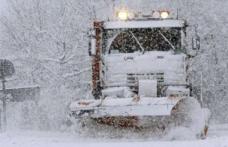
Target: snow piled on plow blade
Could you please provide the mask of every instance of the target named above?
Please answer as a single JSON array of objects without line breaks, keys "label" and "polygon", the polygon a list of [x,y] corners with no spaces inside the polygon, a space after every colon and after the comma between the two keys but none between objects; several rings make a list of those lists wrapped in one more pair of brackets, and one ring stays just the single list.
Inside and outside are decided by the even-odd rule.
[{"label": "snow piled on plow blade", "polygon": [[143,97],[138,100],[135,100],[131,98],[125,98],[119,99],[107,98],[103,100],[92,100],[78,101],[71,103],[70,108],[71,111],[73,111],[94,110],[94,114],[92,114],[92,117],[116,116],[159,116],[170,115],[172,109],[177,103],[181,98],[170,98],[166,97],[160,98],[149,98]]}]

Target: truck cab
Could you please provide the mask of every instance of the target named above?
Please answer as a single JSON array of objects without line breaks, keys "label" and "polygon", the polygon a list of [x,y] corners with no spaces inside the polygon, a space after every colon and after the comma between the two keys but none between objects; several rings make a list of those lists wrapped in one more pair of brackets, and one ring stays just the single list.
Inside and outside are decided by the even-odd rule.
[{"label": "truck cab", "polygon": [[[167,19],[163,20],[159,19],[149,19],[147,20],[115,21],[101,22],[94,22],[94,39],[92,37],[91,50],[94,50],[93,57],[93,92],[95,99],[103,98],[108,96],[117,97],[125,97],[119,93],[127,93],[131,95],[135,95],[151,97],[161,97],[173,95],[177,95],[190,96],[190,91],[186,74],[187,70],[187,59],[185,42],[186,30],[186,22],[182,20]],[[113,95],[114,90],[117,95]]]}]

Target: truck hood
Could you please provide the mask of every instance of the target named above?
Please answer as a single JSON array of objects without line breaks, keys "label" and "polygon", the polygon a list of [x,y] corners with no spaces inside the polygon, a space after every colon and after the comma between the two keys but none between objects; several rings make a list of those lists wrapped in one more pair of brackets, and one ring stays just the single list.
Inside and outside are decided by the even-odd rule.
[{"label": "truck hood", "polygon": [[144,75],[152,75],[157,73],[161,73],[164,74],[164,83],[169,84],[184,84],[186,83],[185,78],[185,57],[187,57],[183,54],[176,54],[176,55],[171,52],[153,51],[152,52],[148,52],[143,54],[141,53],[129,53],[109,54],[104,56],[104,69],[103,67],[104,72],[104,76],[105,80],[104,79],[105,86],[109,87],[110,86],[125,86],[127,82],[127,77],[129,74]]}]

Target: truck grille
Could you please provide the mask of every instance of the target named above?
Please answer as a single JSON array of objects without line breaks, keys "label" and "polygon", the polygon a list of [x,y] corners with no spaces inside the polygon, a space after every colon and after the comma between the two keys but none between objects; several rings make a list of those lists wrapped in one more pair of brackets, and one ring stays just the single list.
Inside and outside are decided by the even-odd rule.
[{"label": "truck grille", "polygon": [[128,73],[127,76],[127,86],[134,92],[138,93],[138,81],[141,80],[147,80],[145,79],[152,80],[157,80],[159,86],[160,85],[164,83],[164,73],[150,73],[144,74],[132,73]]}]

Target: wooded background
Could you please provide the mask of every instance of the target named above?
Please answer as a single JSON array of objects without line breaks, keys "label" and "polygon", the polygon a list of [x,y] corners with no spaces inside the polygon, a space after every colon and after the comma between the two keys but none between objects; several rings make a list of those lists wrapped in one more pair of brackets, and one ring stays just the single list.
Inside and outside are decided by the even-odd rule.
[{"label": "wooded background", "polygon": [[93,20],[107,20],[113,18],[113,8],[123,5],[136,12],[146,12],[154,10],[169,10],[174,17],[178,13],[179,18],[187,20],[190,26],[198,25],[198,32],[201,38],[201,49],[199,55],[192,60],[191,77],[195,92],[198,96],[200,93],[200,81],[201,73],[203,78],[202,89],[205,105],[211,109],[213,118],[212,122],[228,122],[228,54],[227,45],[228,4],[228,0],[127,0],[44,0],[7,0],[6,8],[0,17],[0,58],[5,58],[9,59],[15,64],[16,72],[15,76],[8,81],[6,86],[39,85],[41,88],[41,97],[38,104],[29,101],[17,103],[8,103],[8,110],[9,128],[16,128],[58,129],[67,118],[68,106],[73,99],[85,98],[89,97],[89,87],[91,74],[90,59],[88,55],[88,38],[87,31],[92,25]]}]

